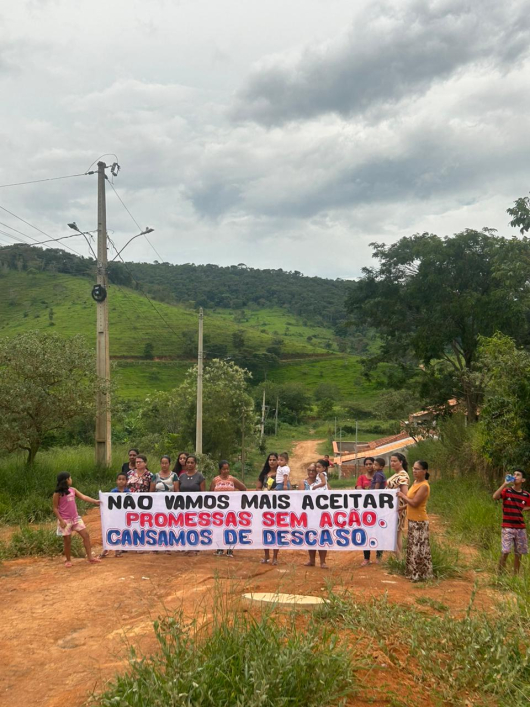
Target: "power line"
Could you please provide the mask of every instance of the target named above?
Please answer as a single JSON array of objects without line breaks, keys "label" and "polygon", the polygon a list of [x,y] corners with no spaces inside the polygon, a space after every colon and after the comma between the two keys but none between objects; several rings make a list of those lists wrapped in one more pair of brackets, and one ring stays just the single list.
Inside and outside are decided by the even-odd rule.
[{"label": "power line", "polygon": [[[128,214],[139,230],[142,231],[144,230],[139,224],[118,193],[113,184],[109,179],[108,182],[112,188],[117,197]],[[144,234],[145,239],[162,263],[164,260],[162,256],[161,256],[146,235]]]},{"label": "power line", "polygon": [[35,180],[26,181],[17,183],[12,183],[0,185],[0,188],[4,188],[24,185],[40,183],[61,180],[78,177],[91,175],[95,174],[95,171],[88,171],[86,172],[77,174],[61,176],[59,177],[46,178]]},{"label": "power line", "polygon": [[[176,332],[154,304],[150,297],[146,293],[142,288],[140,284],[136,279],[126,263],[122,258],[121,254],[118,254],[120,259],[126,270],[132,278],[133,282],[137,285],[141,292],[148,301],[154,310],[171,332],[177,336],[181,335],[177,332]],[[110,238],[108,238],[114,249],[118,253],[116,246]]]},{"label": "power line", "polygon": [[[52,241],[57,242],[59,239],[51,237],[48,233],[37,227],[32,224],[8,209],[0,205],[0,209],[4,211],[42,234]],[[68,246],[69,245],[64,244],[64,247],[71,251],[80,257],[84,257],[80,253]],[[31,240],[35,241],[35,244],[39,244],[38,240],[28,235],[26,237],[30,238]],[[15,231],[17,230],[10,226],[7,227]]]}]

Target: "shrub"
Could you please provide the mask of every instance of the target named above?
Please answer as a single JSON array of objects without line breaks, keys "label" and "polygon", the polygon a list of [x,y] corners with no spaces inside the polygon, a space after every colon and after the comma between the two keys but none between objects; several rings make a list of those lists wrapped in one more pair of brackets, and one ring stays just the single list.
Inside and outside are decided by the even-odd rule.
[{"label": "shrub", "polygon": [[294,616],[278,624],[268,614],[256,620],[247,614],[229,613],[225,609],[214,616],[213,625],[200,631],[195,624],[186,624],[182,615],[155,622],[155,632],[162,654],[140,660],[132,653],[133,669],[127,674],[118,678],[96,703],[104,707],[160,707],[164,705],[203,707],[313,707],[336,704],[340,699],[353,693],[352,669],[349,655],[332,629],[311,624],[305,629],[299,628]]}]

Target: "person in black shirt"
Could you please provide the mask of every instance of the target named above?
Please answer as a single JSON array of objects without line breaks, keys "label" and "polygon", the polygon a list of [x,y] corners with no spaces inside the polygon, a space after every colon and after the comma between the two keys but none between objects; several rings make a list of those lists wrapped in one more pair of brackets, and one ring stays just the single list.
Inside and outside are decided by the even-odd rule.
[{"label": "person in black shirt", "polygon": [[139,453],[139,449],[132,448],[128,451],[129,461],[122,464],[122,473],[128,474],[132,470],[136,469],[136,458]]}]

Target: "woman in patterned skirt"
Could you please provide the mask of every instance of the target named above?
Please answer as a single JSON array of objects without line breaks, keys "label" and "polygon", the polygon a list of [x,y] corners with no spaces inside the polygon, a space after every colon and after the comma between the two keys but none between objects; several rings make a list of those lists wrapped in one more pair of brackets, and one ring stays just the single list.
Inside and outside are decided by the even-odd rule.
[{"label": "woman in patterned skirt", "polygon": [[[400,453],[396,453],[391,456],[390,463],[391,468],[394,473],[387,481],[387,488],[392,489],[398,489],[401,494],[407,494],[410,481],[408,473],[408,464],[405,456]],[[400,496],[398,508],[398,522],[396,552],[396,558],[400,560],[402,556],[402,551],[403,533],[406,523],[406,504]]]},{"label": "woman in patterned skirt", "polygon": [[415,462],[413,470],[414,481],[407,494],[398,491],[398,497],[407,504],[408,534],[406,562],[406,577],[414,582],[429,580],[433,577],[433,569],[429,538],[429,524],[426,509],[427,503],[430,493],[428,466],[427,462],[420,460]]}]

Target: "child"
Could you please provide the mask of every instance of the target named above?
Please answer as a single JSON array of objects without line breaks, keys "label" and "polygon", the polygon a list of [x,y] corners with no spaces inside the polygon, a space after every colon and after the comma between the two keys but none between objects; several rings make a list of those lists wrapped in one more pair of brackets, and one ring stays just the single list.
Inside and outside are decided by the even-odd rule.
[{"label": "child", "polygon": [[127,486],[127,473],[122,471],[117,474],[116,480],[116,487],[111,490],[112,493],[131,493]]},{"label": "child", "polygon": [[288,466],[289,456],[287,452],[285,452],[280,454],[278,458],[279,462],[276,473],[276,490],[286,490],[291,488],[290,479],[290,467]]},{"label": "child", "polygon": [[73,531],[78,532],[82,539],[86,552],[88,562],[92,564],[99,563],[101,559],[92,557],[90,537],[83,521],[79,515],[76,504],[76,497],[93,504],[100,505],[100,501],[84,495],[72,486],[72,480],[69,472],[61,472],[57,477],[57,485],[53,497],[53,511],[57,518],[57,535],[63,537],[65,560],[65,567],[72,568],[71,555],[71,536]]},{"label": "child", "polygon": [[[127,473],[121,470],[116,477],[116,487],[111,490],[111,493],[130,493],[130,491],[127,487]],[[99,556],[98,556],[100,560],[109,555],[109,550],[103,550]],[[124,551],[116,550],[115,553],[115,557],[121,557]]]},{"label": "child", "polygon": [[[370,490],[383,489],[386,487],[386,477],[384,473],[385,463],[385,459],[381,457],[376,457],[373,462],[373,473],[369,488]],[[370,564],[371,553],[368,549],[363,552],[364,559],[360,566],[366,566]],[[376,559],[377,565],[381,563],[383,552],[378,550],[376,553]]]},{"label": "child", "polygon": [[503,499],[503,514],[501,536],[502,553],[499,563],[499,572],[505,571],[507,559],[513,546],[514,552],[514,574],[518,574],[520,569],[521,555],[528,554],[528,543],[525,522],[522,515],[524,511],[530,510],[530,494],[521,488],[525,480],[524,473],[520,468],[513,471],[514,481],[506,480],[493,495],[493,500]]}]

